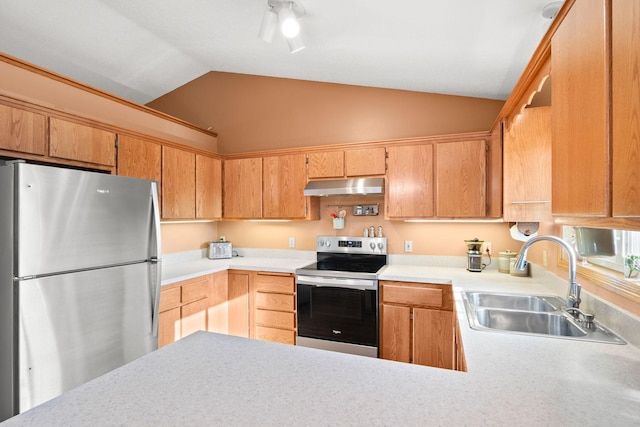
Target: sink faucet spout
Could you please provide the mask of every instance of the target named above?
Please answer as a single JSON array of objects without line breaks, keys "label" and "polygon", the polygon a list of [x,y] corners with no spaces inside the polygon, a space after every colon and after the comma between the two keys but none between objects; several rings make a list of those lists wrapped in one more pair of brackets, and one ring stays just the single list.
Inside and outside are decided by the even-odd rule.
[{"label": "sink faucet spout", "polygon": [[568,308],[579,308],[581,300],[580,299],[581,287],[576,280],[576,254],[574,250],[569,244],[559,237],[551,235],[545,235],[532,238],[526,242],[521,249],[520,253],[515,260],[514,267],[523,271],[527,263],[526,258],[529,247],[534,243],[539,241],[546,240],[555,242],[561,245],[567,252],[569,256],[569,288],[566,303]]}]

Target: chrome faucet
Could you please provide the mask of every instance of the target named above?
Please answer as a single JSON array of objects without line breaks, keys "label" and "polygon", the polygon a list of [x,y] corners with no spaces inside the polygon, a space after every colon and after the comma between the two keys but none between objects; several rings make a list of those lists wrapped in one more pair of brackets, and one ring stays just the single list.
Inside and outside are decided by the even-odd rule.
[{"label": "chrome faucet", "polygon": [[581,289],[581,285],[577,284],[576,279],[576,254],[573,248],[566,242],[557,236],[549,235],[544,235],[532,238],[525,243],[515,261],[514,267],[519,270],[524,270],[527,263],[526,258],[529,247],[534,243],[538,241],[545,240],[553,241],[563,246],[569,255],[569,288],[566,300],[567,308],[574,308],[578,309],[581,301],[580,297]]}]

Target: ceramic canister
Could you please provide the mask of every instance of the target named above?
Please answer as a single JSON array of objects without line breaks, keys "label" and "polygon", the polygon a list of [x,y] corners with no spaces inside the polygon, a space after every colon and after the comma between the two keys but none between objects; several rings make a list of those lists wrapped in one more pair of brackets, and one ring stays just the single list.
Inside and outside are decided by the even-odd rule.
[{"label": "ceramic canister", "polygon": [[498,271],[502,273],[510,273],[510,260],[518,255],[514,252],[507,250],[503,252],[499,252],[498,265]]}]

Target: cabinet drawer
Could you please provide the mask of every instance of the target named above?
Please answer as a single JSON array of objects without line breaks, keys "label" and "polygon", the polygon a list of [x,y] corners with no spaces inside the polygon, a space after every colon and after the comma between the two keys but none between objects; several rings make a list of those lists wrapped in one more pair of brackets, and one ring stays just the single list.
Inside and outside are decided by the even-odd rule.
[{"label": "cabinet drawer", "polygon": [[257,326],[256,329],[256,338],[261,340],[281,343],[293,345],[295,344],[295,332],[291,330],[285,330],[265,327]]},{"label": "cabinet drawer", "polygon": [[439,288],[432,288],[414,287],[399,285],[384,285],[383,292],[383,303],[393,303],[407,305],[427,306],[428,307],[439,308],[443,307],[443,290]]},{"label": "cabinet drawer", "polygon": [[160,291],[160,296],[159,311],[161,312],[169,310],[178,307],[180,304],[181,287],[175,287],[173,288]]},{"label": "cabinet drawer", "polygon": [[262,292],[272,292],[294,294],[294,278],[291,276],[267,275],[257,274],[255,280],[255,286],[257,291]]},{"label": "cabinet drawer", "polygon": [[255,321],[257,325],[291,330],[295,329],[295,314],[292,312],[270,311],[270,310],[257,309],[255,313]]},{"label": "cabinet drawer", "polygon": [[255,298],[255,302],[256,308],[271,310],[287,311],[294,312],[294,296],[292,295],[275,294],[267,293],[257,292]]},{"label": "cabinet drawer", "polygon": [[208,281],[205,279],[189,283],[182,286],[181,302],[186,303],[206,298],[208,295]]}]

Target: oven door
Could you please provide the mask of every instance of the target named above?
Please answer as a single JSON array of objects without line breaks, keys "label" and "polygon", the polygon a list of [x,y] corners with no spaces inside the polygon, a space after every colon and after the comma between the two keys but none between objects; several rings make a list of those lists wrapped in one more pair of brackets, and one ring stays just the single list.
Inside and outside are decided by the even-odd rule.
[{"label": "oven door", "polygon": [[378,282],[374,279],[357,279],[321,277],[297,275],[297,295],[298,337],[331,341],[375,348],[377,353],[378,341]]}]

